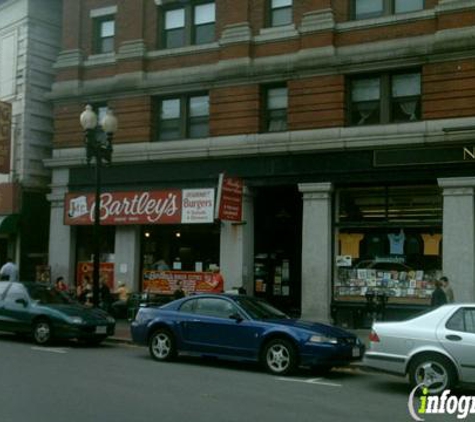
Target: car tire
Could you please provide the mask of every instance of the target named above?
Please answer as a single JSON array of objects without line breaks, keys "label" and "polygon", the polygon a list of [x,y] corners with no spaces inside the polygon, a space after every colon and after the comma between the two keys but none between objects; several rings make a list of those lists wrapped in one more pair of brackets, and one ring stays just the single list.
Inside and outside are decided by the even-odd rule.
[{"label": "car tire", "polygon": [[172,333],[166,329],[160,328],[154,332],[151,336],[149,340],[149,351],[151,356],[154,360],[161,361],[169,361],[175,358],[177,353],[175,340]]},{"label": "car tire", "polygon": [[443,356],[434,354],[426,354],[417,357],[411,362],[408,370],[409,376],[409,381],[412,388],[414,388],[422,384],[428,388],[429,394],[438,394],[444,391],[444,390],[453,388],[457,381],[457,376],[456,371],[451,361],[447,358]]},{"label": "car tire", "polygon": [[297,354],[293,345],[290,341],[282,338],[278,338],[270,341],[265,345],[262,356],[262,361],[267,371],[275,375],[287,375],[293,372],[297,366]]},{"label": "car tire", "polygon": [[32,334],[34,342],[39,345],[45,345],[50,343],[52,339],[53,335],[53,329],[51,323],[45,319],[41,319],[34,322],[32,330]]}]

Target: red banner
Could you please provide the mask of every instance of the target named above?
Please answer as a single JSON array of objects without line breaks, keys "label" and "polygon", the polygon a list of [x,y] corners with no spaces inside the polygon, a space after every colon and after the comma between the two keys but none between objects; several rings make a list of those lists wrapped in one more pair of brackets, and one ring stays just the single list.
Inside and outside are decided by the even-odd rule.
[{"label": "red banner", "polygon": [[201,293],[208,292],[219,293],[223,291],[223,284],[222,279],[216,280],[213,273],[209,272],[195,272],[173,271],[144,271],[143,278],[143,290],[151,293],[168,294],[173,294],[177,288],[179,283],[186,294],[195,293]]},{"label": "red banner", "polygon": [[12,105],[9,103],[0,101],[0,173],[9,173],[10,169],[11,136],[12,114]]},{"label": "red banner", "polygon": [[242,221],[242,207],[243,187],[243,183],[242,179],[228,177],[224,174],[220,174],[218,189],[218,212],[217,219],[238,222]]},{"label": "red banner", "polygon": [[[77,267],[77,286],[84,286],[89,282],[92,286],[93,280],[93,262],[78,262]],[[112,292],[114,289],[114,263],[108,262],[101,262],[99,272],[100,270],[100,284],[104,279],[107,283]]]},{"label": "red banner", "polygon": [[[151,224],[185,224],[212,223],[214,219],[214,188],[204,188],[202,189],[195,189],[152,191],[110,192],[103,192],[100,197],[100,222],[104,225]],[[69,225],[90,225],[94,223],[95,203],[95,195],[91,193],[68,193],[65,197],[65,205],[64,224]]]}]

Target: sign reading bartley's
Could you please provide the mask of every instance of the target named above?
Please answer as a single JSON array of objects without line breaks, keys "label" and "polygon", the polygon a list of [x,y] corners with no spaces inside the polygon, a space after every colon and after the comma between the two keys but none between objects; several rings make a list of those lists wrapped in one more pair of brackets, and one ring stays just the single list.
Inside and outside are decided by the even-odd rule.
[{"label": "sign reading bartley's", "polygon": [[[210,223],[214,222],[214,188],[204,188],[202,189],[186,189],[180,190],[176,189],[155,191],[107,192],[101,193],[100,218],[101,224],[108,225],[157,224],[179,224]],[[93,193],[67,193],[65,199],[65,210],[64,221],[66,225],[91,225],[94,221],[95,197]]]}]

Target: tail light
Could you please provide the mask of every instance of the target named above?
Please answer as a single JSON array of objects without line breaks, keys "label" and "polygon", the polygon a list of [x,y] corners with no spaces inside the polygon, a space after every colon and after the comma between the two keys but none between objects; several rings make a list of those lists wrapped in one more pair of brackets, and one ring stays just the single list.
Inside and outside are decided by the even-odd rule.
[{"label": "tail light", "polygon": [[372,330],[369,335],[369,341],[372,342],[380,342],[380,339],[376,332],[377,331]]}]

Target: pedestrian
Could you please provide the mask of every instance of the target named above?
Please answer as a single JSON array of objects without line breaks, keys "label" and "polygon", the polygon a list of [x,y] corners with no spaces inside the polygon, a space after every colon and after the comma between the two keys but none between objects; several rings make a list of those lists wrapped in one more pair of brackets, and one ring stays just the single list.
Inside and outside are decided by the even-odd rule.
[{"label": "pedestrian", "polygon": [[433,283],[435,284],[435,288],[432,294],[431,299],[431,306],[432,308],[436,308],[443,305],[447,303],[447,298],[445,293],[443,289],[442,290],[442,285],[441,281],[437,280]]},{"label": "pedestrian", "polygon": [[128,298],[130,293],[124,282],[119,282],[118,288],[116,289],[115,293],[117,296],[117,300],[112,303],[111,310],[112,315],[117,318],[124,317],[124,319],[127,315]]},{"label": "pedestrian", "polygon": [[55,289],[60,292],[68,292],[68,287],[64,280],[64,277],[62,276],[58,276],[55,283]]},{"label": "pedestrian", "polygon": [[174,299],[180,299],[184,297],[185,297],[185,292],[183,289],[181,280],[178,280],[176,284],[176,288],[173,294]]},{"label": "pedestrian", "polygon": [[451,287],[448,279],[446,276],[442,276],[440,279],[440,280],[442,283],[442,288],[444,291],[446,295],[447,301],[447,303],[453,303],[454,301],[454,293],[452,287]]},{"label": "pedestrian", "polygon": [[6,259],[6,263],[1,267],[0,272],[0,276],[1,280],[16,281],[18,281],[18,269],[16,265],[10,257]]},{"label": "pedestrian", "polygon": [[210,268],[213,274],[212,275],[212,280],[210,284],[213,290],[214,291],[218,292],[222,292],[224,287],[224,279],[220,272],[220,270],[219,266],[215,265],[211,265]]},{"label": "pedestrian", "polygon": [[112,296],[106,279],[104,278],[102,279],[101,280],[101,284],[99,290],[99,295],[100,307],[106,311],[108,312],[110,308],[112,301]]}]

